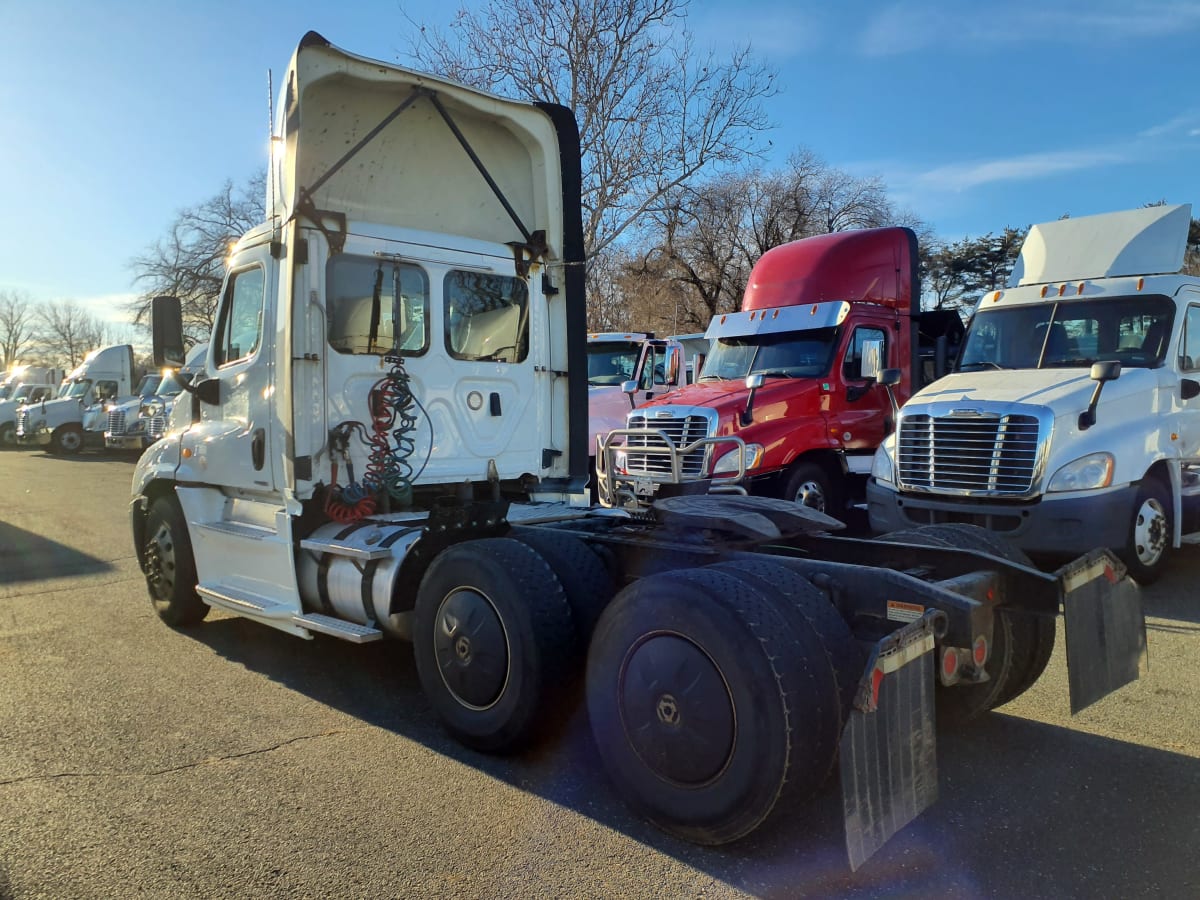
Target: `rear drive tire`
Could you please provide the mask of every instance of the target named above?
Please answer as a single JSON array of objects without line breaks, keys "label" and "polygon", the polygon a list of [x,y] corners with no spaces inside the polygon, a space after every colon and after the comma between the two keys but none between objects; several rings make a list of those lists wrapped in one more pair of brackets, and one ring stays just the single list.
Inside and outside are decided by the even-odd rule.
[{"label": "rear drive tire", "polygon": [[834,679],[816,632],[798,626],[780,611],[778,598],[769,598],[736,575],[708,568],[668,572],[643,578],[621,591],[601,616],[590,648],[587,673],[588,715],[604,767],[630,805],[656,826],[682,839],[711,846],[737,840],[756,828],[776,808],[814,792],[830,768],[829,747],[836,747],[837,716],[829,702],[821,704],[815,684],[823,677],[832,699]]},{"label": "rear drive tire", "polygon": [[491,753],[511,752],[530,742],[555,715],[569,675],[575,638],[570,609],[562,587],[548,563],[531,547],[510,538],[490,538],[469,541],[449,547],[436,557],[424,575],[417,593],[414,628],[414,649],[417,671],[425,693],[448,732],[468,747]]},{"label": "rear drive tire", "polygon": [[[993,617],[993,630],[990,652],[984,667],[989,677],[987,681],[974,684],[959,684],[947,687],[937,682],[937,716],[940,721],[962,724],[979,717],[997,705],[1002,691],[1012,676],[1013,645],[1011,620],[1001,609]],[[934,531],[941,526],[926,526],[915,529],[909,529],[884,535],[880,540],[887,542],[907,543],[920,546],[967,549],[963,542],[954,543],[948,534]]]},{"label": "rear drive tire", "polygon": [[145,533],[146,537],[143,567],[153,607],[160,618],[171,627],[180,628],[200,623],[208,615],[210,607],[200,599],[196,591],[197,575],[185,519],[177,500],[173,495],[161,496],[152,502],[147,517]]},{"label": "rear drive tire", "polygon": [[1147,477],[1142,480],[1135,502],[1127,543],[1119,554],[1125,562],[1130,575],[1141,585],[1148,585],[1158,580],[1165,568],[1172,550],[1173,532],[1172,512],[1173,506],[1169,491],[1160,480],[1154,477]]},{"label": "rear drive tire", "polygon": [[580,654],[585,654],[597,621],[616,590],[614,579],[602,561],[585,542],[573,535],[537,528],[518,528],[511,531],[510,536],[535,550],[549,565],[561,584],[570,607]]},{"label": "rear drive tire", "polygon": [[[1000,613],[1010,620],[1013,657],[1010,678],[999,694],[993,708],[1003,705],[1024,693],[1040,678],[1052,656],[1056,640],[1056,617],[1039,615],[1006,609]],[[956,535],[961,538],[963,549],[976,549],[1030,568],[1037,568],[1022,550],[1006,539],[986,529],[965,522],[925,527],[924,533],[943,535],[949,540]]]}]

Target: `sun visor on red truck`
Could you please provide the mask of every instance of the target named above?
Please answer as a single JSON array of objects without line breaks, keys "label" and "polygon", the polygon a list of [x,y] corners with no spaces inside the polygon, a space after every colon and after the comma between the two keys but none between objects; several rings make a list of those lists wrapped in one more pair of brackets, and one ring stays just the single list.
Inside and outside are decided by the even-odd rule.
[{"label": "sun visor on red truck", "polygon": [[832,301],[871,302],[909,313],[913,307],[913,298],[919,295],[917,280],[918,257],[916,236],[910,229],[900,227],[841,232],[811,237],[772,248],[759,259],[752,270],[742,306],[743,312]]},{"label": "sun visor on red truck", "polygon": [[703,338],[710,340],[720,338],[743,337],[753,335],[792,332],[837,326],[846,318],[850,311],[850,304],[843,301],[816,303],[799,307],[791,306],[720,315],[713,318]]}]

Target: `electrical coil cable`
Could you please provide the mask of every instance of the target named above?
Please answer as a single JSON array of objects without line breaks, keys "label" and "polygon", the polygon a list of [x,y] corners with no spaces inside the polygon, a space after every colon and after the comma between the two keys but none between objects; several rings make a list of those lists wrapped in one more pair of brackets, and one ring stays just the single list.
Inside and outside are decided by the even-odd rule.
[{"label": "electrical coil cable", "polygon": [[[355,480],[353,465],[348,449],[350,436],[357,431],[361,441],[367,442],[365,429],[361,422],[342,422],[330,432],[330,443],[332,456],[331,467],[331,483],[325,494],[324,510],[331,519],[340,523],[351,523],[372,515],[377,507],[374,491],[365,478],[361,484]],[[348,480],[344,487],[338,485],[338,468],[337,457],[339,453],[345,462]]]},{"label": "electrical coil cable", "polygon": [[[416,407],[429,416],[411,390],[410,380],[404,366],[403,358],[397,355],[390,355],[383,358],[392,365],[386,375],[372,387],[370,398],[372,430],[368,439],[371,452],[363,482],[382,493],[402,507],[412,506],[413,482],[420,472],[415,473],[410,459],[415,450],[415,433],[418,419],[414,412]],[[428,453],[422,470],[428,461]]]}]

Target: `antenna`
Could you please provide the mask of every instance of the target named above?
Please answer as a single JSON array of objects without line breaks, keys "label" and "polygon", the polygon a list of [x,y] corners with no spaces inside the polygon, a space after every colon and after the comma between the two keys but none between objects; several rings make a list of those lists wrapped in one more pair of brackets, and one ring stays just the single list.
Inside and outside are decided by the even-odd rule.
[{"label": "antenna", "polygon": [[275,232],[277,215],[276,208],[276,153],[275,146],[276,138],[274,134],[273,91],[273,73],[269,67],[267,74],[268,79],[268,171],[269,210],[272,221],[272,231]]}]

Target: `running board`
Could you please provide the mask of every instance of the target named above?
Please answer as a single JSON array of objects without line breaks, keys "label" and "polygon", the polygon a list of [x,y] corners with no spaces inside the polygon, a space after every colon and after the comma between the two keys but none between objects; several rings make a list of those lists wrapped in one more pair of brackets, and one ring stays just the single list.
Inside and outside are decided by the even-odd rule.
[{"label": "running board", "polygon": [[361,625],[321,614],[309,613],[310,614],[292,616],[292,623],[308,630],[320,633],[358,644],[368,643],[382,639],[383,633],[377,628]]},{"label": "running board", "polygon": [[224,586],[218,589],[201,585],[197,587],[197,592],[204,601],[210,605],[306,639],[316,632],[358,644],[380,640],[384,635],[379,629],[315,613],[298,613],[294,607],[253,593]]}]

